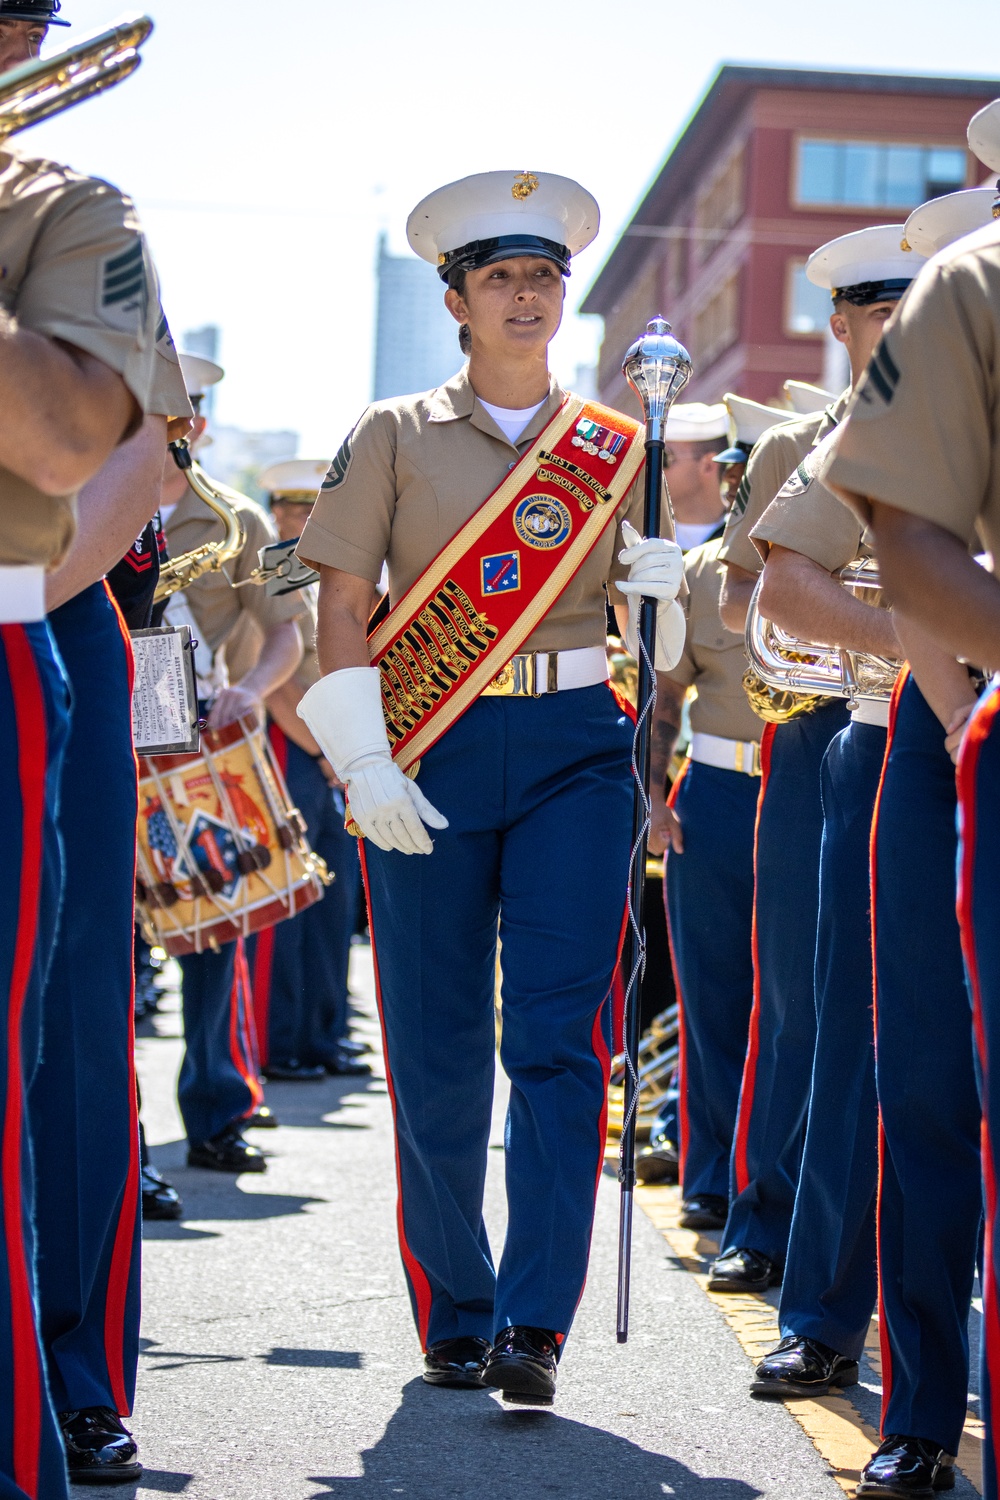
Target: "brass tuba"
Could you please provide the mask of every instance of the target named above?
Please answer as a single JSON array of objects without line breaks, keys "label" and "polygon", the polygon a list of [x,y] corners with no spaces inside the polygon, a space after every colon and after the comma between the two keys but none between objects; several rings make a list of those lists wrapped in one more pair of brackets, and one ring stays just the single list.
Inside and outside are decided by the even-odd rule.
[{"label": "brass tuba", "polygon": [[35,125],[123,81],[141,64],[139,50],[154,29],[150,17],[138,14],[126,18],[114,27],[81,40],[73,46],[53,56],[29,61],[5,74],[0,82],[0,144],[16,133]]},{"label": "brass tuba", "polygon": [[226,532],[221,540],[206,543],[163,564],[154,597],[157,603],[187,588],[207,573],[221,570],[225,564],[239,555],[245,543],[245,529],[232,501],[242,502],[244,498],[238,492],[211,478],[193,456],[186,439],[170,443],[171,452],[178,467],[182,469],[192,490],[215,514],[223,523]]},{"label": "brass tuba", "polygon": [[[830,698],[846,699],[852,711],[861,700],[889,702],[901,663],[888,658],[795,639],[761,614],[758,602],[763,580],[759,581],[753,595],[746,626],[746,647],[751,666],[743,684],[758,715],[773,722],[784,722]],[[852,595],[877,608],[881,600],[880,577],[876,558],[860,558],[840,571],[838,580]],[[760,680],[762,690],[747,685],[747,678]]]}]

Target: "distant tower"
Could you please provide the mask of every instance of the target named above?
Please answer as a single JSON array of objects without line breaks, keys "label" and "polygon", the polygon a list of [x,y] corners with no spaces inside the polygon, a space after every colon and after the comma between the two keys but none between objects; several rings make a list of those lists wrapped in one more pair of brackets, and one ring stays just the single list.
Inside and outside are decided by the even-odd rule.
[{"label": "distant tower", "polygon": [[458,326],[444,306],[444,284],[430,265],[413,255],[397,256],[389,254],[384,233],[379,238],[377,269],[378,287],[373,400],[379,400],[432,389],[444,383],[460,369],[463,359],[458,343]]},{"label": "distant tower", "polygon": [[[206,325],[200,328],[189,330],[184,334],[181,343],[182,351],[219,363],[220,331],[218,325]],[[216,393],[217,387],[213,386],[208,388],[202,408],[203,413],[210,424],[214,422]]]}]

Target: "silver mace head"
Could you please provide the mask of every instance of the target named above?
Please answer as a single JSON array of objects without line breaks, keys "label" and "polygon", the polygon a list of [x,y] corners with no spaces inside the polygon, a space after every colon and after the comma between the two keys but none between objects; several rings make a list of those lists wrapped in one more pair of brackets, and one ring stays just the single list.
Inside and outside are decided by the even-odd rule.
[{"label": "silver mace head", "polygon": [[623,373],[639,398],[646,421],[648,441],[663,442],[667,413],[691,376],[693,367],[688,351],[672,336],[670,323],[660,316],[649,321],[646,333],[630,347],[623,362]]}]

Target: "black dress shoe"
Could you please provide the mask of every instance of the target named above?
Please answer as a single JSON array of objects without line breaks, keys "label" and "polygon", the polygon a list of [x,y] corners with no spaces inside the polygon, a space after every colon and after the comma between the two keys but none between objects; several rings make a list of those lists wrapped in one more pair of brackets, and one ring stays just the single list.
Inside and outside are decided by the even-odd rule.
[{"label": "black dress shoe", "polygon": [[142,1216],[144,1220],[174,1221],[182,1218],[183,1208],[181,1199],[176,1189],[152,1166],[147,1165],[140,1168]]},{"label": "black dress shoe", "polygon": [[484,1366],[491,1349],[490,1341],[472,1336],[467,1336],[440,1341],[430,1346],[425,1353],[423,1380],[429,1384],[453,1388],[482,1389],[482,1375]]},{"label": "black dress shoe", "polygon": [[66,1450],[69,1479],[72,1484],[105,1485],[134,1483],[142,1477],[143,1467],[138,1461],[136,1444],[116,1413],[109,1408],[95,1407],[60,1413],[58,1419]]},{"label": "black dress shoe", "polygon": [[516,1404],[544,1406],[552,1406],[556,1387],[558,1348],[554,1334],[547,1330],[526,1326],[510,1326],[499,1336],[486,1361],[482,1376],[483,1384],[501,1390],[503,1400]]},{"label": "black dress shoe", "polygon": [[856,1492],[859,1497],[887,1497],[891,1500],[931,1500],[936,1491],[955,1488],[954,1458],[929,1440],[906,1436],[889,1436],[884,1440],[862,1472],[861,1480]]},{"label": "black dress shoe", "polygon": [[372,1072],[371,1064],[361,1058],[346,1052],[339,1046],[336,1051],[325,1058],[323,1064],[326,1073],[332,1076],[370,1076]]},{"label": "black dress shoe", "polygon": [[685,1198],[682,1205],[682,1212],[679,1219],[680,1227],[693,1230],[708,1230],[724,1228],[728,1217],[728,1200],[720,1195],[703,1194],[692,1198]]},{"label": "black dress shoe", "polygon": [[637,1155],[635,1161],[636,1174],[639,1181],[644,1184],[675,1183],[679,1181],[679,1160],[676,1148],[672,1144],[664,1147],[644,1147]]},{"label": "black dress shoe", "polygon": [[189,1143],[188,1166],[230,1173],[264,1173],[267,1169],[267,1163],[261,1152],[243,1139],[237,1127],[231,1127],[205,1143]]},{"label": "black dress shoe", "polygon": [[343,1052],[350,1056],[361,1056],[371,1053],[373,1049],[369,1043],[360,1039],[349,1037],[343,1037],[338,1044],[338,1050]]},{"label": "black dress shoe", "polygon": [[254,1113],[241,1122],[241,1127],[244,1131],[249,1128],[258,1128],[275,1129],[279,1127],[280,1122],[269,1107],[262,1104]]},{"label": "black dress shoe", "polygon": [[770,1258],[760,1252],[747,1248],[737,1248],[726,1249],[715,1261],[709,1273],[708,1289],[715,1292],[756,1293],[781,1284],[782,1272]]},{"label": "black dress shoe", "polygon": [[320,1065],[308,1065],[295,1058],[285,1061],[268,1063],[264,1070],[264,1077],[270,1081],[295,1082],[320,1081],[325,1078],[325,1069]]},{"label": "black dress shoe", "polygon": [[831,1389],[856,1385],[859,1377],[858,1363],[843,1356],[833,1349],[815,1340],[795,1336],[785,1338],[757,1366],[751,1390],[754,1395],[782,1398],[791,1397],[812,1397],[826,1395]]}]

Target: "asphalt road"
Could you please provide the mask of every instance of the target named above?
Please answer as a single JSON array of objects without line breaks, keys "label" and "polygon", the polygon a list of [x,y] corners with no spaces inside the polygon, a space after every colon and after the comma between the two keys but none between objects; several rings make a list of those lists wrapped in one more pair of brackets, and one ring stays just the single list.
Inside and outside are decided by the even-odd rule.
[{"label": "asphalt road", "polygon": [[[632,1336],[624,1347],[614,1341],[618,1185],[609,1176],[600,1195],[590,1280],[563,1363],[553,1412],[505,1411],[496,1395],[425,1387],[396,1250],[393,1158],[388,1100],[383,1079],[271,1086],[267,1096],[283,1128],[255,1136],[271,1157],[267,1176],[236,1179],[187,1169],[172,1095],[180,1054],[178,1016],[169,1003],[138,1047],[146,1124],[156,1163],[172,1177],[186,1200],[183,1223],[146,1226],[143,1346],[135,1427],[147,1473],[138,1489],[202,1500],[301,1500],[311,1497],[401,1496],[414,1500],[522,1500],[525,1494],[592,1500],[677,1496],[684,1500],[838,1500],[844,1495],[806,1435],[782,1406],[753,1404],[747,1393],[752,1365],[729,1328],[647,1218],[636,1214]],[[488,1221],[496,1242],[504,1231],[500,1102],[488,1190]],[[352,979],[359,1005],[372,1014],[369,950],[356,948]],[[127,1500],[132,1491],[90,1491]],[[360,1029],[375,1039],[370,1019]]]}]

